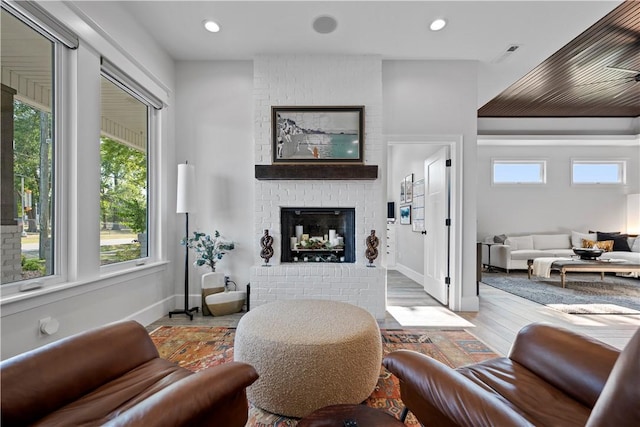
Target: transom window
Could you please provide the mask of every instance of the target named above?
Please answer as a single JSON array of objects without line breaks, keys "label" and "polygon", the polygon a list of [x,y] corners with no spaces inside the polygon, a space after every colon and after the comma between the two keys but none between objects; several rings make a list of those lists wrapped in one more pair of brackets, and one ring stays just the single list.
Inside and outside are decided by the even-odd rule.
[{"label": "transom window", "polygon": [[542,184],[546,183],[546,161],[542,160],[492,160],[492,184]]},{"label": "transom window", "polygon": [[572,160],[572,184],[625,184],[626,180],[626,161],[598,161]]}]

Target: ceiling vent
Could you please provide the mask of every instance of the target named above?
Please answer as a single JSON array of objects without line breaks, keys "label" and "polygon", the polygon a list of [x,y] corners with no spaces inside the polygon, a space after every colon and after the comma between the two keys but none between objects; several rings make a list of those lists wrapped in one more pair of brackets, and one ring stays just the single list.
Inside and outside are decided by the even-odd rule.
[{"label": "ceiling vent", "polygon": [[511,44],[507,46],[505,50],[493,60],[490,62],[495,63],[499,63],[503,62],[508,59],[512,56],[521,48],[521,44]]}]

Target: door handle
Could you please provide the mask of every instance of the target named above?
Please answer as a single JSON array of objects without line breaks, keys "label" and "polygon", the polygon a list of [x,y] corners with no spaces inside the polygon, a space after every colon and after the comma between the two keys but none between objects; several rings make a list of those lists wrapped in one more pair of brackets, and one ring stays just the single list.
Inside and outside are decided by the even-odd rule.
[{"label": "door handle", "polygon": [[424,229],[421,233],[422,235],[426,235],[427,233],[426,229],[425,231]]}]

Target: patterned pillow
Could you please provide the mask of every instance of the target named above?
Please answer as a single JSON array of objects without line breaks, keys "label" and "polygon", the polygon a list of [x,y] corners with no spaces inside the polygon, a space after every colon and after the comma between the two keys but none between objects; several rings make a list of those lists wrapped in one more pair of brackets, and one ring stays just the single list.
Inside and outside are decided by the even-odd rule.
[{"label": "patterned pillow", "polygon": [[600,249],[604,250],[606,252],[611,252],[613,249],[614,242],[613,240],[603,241],[593,241],[585,239],[582,239],[582,247],[585,248],[592,248],[596,246]]}]

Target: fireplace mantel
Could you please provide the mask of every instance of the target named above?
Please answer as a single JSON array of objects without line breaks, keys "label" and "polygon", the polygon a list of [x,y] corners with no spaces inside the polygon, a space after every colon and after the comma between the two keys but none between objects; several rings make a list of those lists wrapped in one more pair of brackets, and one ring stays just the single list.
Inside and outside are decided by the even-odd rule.
[{"label": "fireplace mantel", "polygon": [[378,165],[343,164],[327,164],[323,165],[305,164],[296,164],[294,165],[255,165],[255,178],[259,180],[311,180],[315,179],[322,180],[374,180],[378,178]]}]

